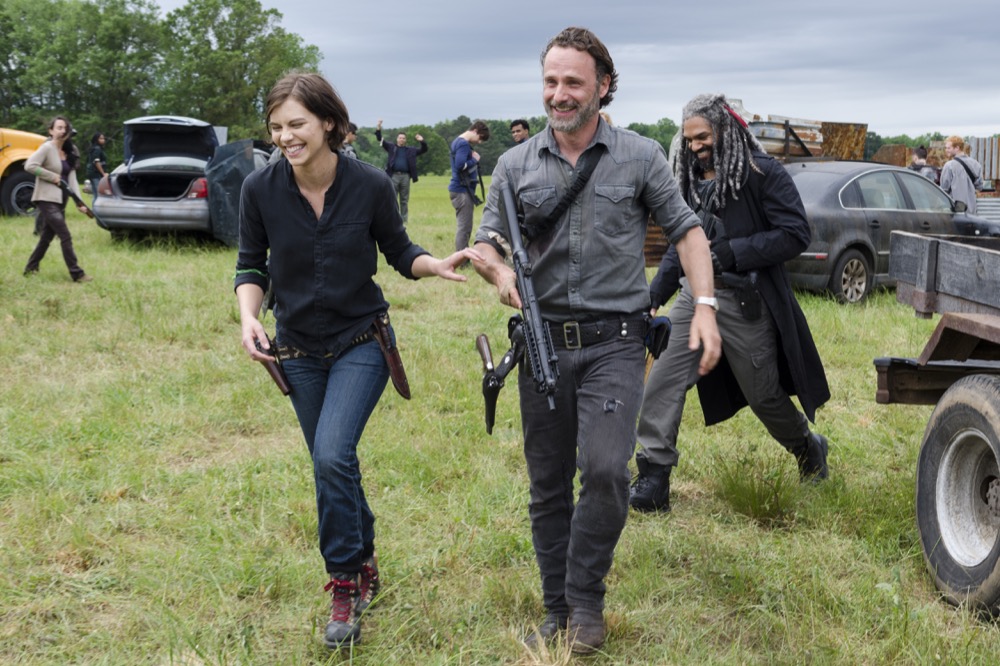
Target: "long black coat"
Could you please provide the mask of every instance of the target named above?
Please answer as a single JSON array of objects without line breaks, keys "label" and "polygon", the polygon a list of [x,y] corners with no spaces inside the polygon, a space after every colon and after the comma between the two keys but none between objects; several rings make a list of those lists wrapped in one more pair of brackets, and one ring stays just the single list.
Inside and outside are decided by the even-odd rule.
[{"label": "long black coat", "polygon": [[[799,255],[809,245],[811,234],[801,199],[792,179],[782,165],[765,153],[753,153],[754,160],[762,173],[749,168],[737,199],[729,199],[720,214],[726,234],[730,239],[738,272],[758,271],[760,292],[772,317],[779,340],[779,374],[781,385],[789,395],[797,395],[804,412],[810,421],[815,421],[815,411],[829,399],[830,393],[823,366],[804,315],[794,296],[784,262]],[[717,367],[698,381],[699,396],[707,426],[726,420],[748,404],[723,354]],[[676,291],[681,270],[676,251],[672,246],[664,256],[658,273],[651,284],[651,302],[658,308]]]}]

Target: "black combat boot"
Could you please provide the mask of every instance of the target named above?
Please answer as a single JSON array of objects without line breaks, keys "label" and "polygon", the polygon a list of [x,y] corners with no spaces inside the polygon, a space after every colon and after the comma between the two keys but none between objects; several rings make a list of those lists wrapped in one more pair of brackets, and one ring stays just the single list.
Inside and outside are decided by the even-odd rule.
[{"label": "black combat boot", "polygon": [[828,441],[824,436],[814,433],[810,433],[801,445],[791,451],[795,457],[798,465],[801,481],[808,481],[817,482],[828,478],[827,456],[828,452]]},{"label": "black combat boot", "polygon": [[630,488],[630,506],[637,510],[645,512],[670,512],[669,497],[669,479],[672,470],[672,466],[654,464],[649,462],[644,458],[636,458],[638,474]]}]

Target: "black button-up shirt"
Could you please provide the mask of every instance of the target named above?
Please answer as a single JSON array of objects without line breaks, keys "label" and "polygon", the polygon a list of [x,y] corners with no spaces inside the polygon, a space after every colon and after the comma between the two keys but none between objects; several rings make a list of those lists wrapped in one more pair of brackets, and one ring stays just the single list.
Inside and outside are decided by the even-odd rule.
[{"label": "black button-up shirt", "polygon": [[392,267],[406,278],[415,279],[410,269],[416,256],[429,253],[408,238],[398,211],[392,182],[382,171],[359,160],[340,157],[334,182],[326,194],[322,213],[319,220],[294,181],[291,165],[284,159],[251,174],[243,184],[240,207],[240,235],[235,286],[251,282],[266,290],[269,276],[272,282],[276,299],[275,313],[279,340],[314,356],[337,355],[358,335],[364,332],[377,314],[389,306],[374,278],[380,250]]}]

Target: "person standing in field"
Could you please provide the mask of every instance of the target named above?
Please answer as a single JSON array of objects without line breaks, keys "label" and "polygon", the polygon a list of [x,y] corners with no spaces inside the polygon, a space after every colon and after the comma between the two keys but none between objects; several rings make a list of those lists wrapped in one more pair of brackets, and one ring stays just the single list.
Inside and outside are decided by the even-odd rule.
[{"label": "person standing in field", "polygon": [[[554,411],[522,362],[518,378],[524,450],[530,486],[529,514],[546,615],[541,625],[524,640],[531,646],[552,640],[565,630],[574,654],[594,653],[605,643],[605,582],[628,512],[629,461],[633,451],[636,419],[641,401],[649,298],[642,247],[649,219],[662,228],[677,250],[690,279],[696,303],[689,348],[702,349],[699,370],[706,374],[717,362],[722,347],[716,323],[709,246],[697,217],[683,201],[659,143],[605,123],[597,111],[611,102],[619,78],[607,48],[590,30],[571,26],[550,40],[542,55],[542,101],[549,121],[546,129],[502,154],[495,169],[475,247],[484,258],[472,263],[481,276],[496,287],[502,304],[517,308],[522,306],[514,272],[503,261],[511,242],[507,214],[523,215],[522,228],[540,310],[557,349],[558,371]],[[505,211],[501,195],[507,188],[519,210]],[[574,482],[578,469],[580,489],[575,501]]]},{"label": "person standing in field", "polygon": [[965,142],[961,137],[951,136],[946,139],[945,148],[946,155],[950,158],[943,166],[940,177],[940,187],[956,201],[965,202],[969,214],[976,214],[977,206],[976,192],[983,189],[982,166],[979,162],[965,154]]},{"label": "person standing in field", "polygon": [[[32,198],[38,209],[39,239],[24,269],[24,275],[28,277],[39,272],[40,264],[54,238],[59,237],[64,261],[74,282],[83,283],[93,280],[79,265],[65,215],[65,209],[69,196],[62,188],[63,183],[79,197],[81,193],[75,171],[80,156],[71,139],[73,130],[69,120],[62,116],[57,116],[49,123],[48,130],[50,139],[42,144],[25,162],[24,170],[35,176],[35,186]],[[82,213],[89,214],[89,209],[80,203],[77,207]]]},{"label": "person standing in field", "polygon": [[468,247],[473,227],[474,208],[477,204],[476,189],[480,182],[479,165],[480,155],[472,147],[490,139],[490,129],[483,121],[476,121],[464,132],[454,139],[450,147],[451,177],[448,187],[451,203],[456,212],[456,226],[455,247],[456,251]]},{"label": "person standing in field", "polygon": [[410,190],[410,184],[418,181],[417,162],[417,157],[428,151],[428,145],[422,135],[416,133],[415,137],[419,144],[419,148],[407,146],[407,135],[403,132],[398,133],[395,144],[382,139],[382,125],[383,121],[379,118],[375,132],[375,137],[387,154],[387,159],[385,171],[392,179],[398,200],[399,211],[405,226],[408,220],[408,205]]},{"label": "person standing in field", "polygon": [[[254,361],[267,362],[277,357],[291,387],[290,397],[312,459],[318,515],[319,545],[329,579],[325,588],[331,595],[331,613],[323,635],[326,646],[332,650],[361,640],[360,618],[381,587],[375,547],[375,519],[362,486],[358,450],[363,431],[391,375],[394,383],[405,381],[398,356],[382,349],[382,341],[396,338],[388,323],[388,303],[374,279],[380,251],[390,266],[408,279],[435,276],[461,282],[467,279],[455,272],[456,265],[481,256],[470,248],[438,260],[410,240],[402,224],[390,179],[377,168],[338,152],[349,129],[347,108],[327,80],[318,74],[292,72],[277,82],[266,99],[266,120],[273,142],[285,158],[247,176],[241,192],[239,248],[234,284],[240,310],[242,347]],[[277,334],[272,347],[257,316],[270,281],[276,301]]]},{"label": "person standing in field", "polygon": [[[669,511],[669,477],[679,458],[676,443],[688,389],[697,383],[707,425],[726,420],[747,404],[780,444],[795,457],[802,480],[827,479],[827,438],[808,429],[816,410],[831,397],[823,367],[806,320],[794,296],[784,262],[799,255],[809,245],[811,233],[798,190],[785,168],[763,150],[723,95],[706,94],[695,97],[683,109],[679,186],[686,201],[698,214],[711,244],[716,294],[719,298],[718,325],[722,336],[723,358],[710,374],[700,373],[697,355],[688,348],[688,331],[696,310],[692,292],[673,248],[668,248],[650,288],[652,305],[659,309],[678,289],[682,290],[668,314],[672,327],[667,348],[653,364],[647,380],[637,428],[637,476],[631,488],[630,505],[639,511]],[[796,408],[789,396],[797,395],[806,414]]]}]

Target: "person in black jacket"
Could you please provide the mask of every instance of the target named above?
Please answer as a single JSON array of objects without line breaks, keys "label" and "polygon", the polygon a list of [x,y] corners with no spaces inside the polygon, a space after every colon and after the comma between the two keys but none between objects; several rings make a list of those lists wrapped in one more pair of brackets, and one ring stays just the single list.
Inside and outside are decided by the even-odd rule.
[{"label": "person in black jacket", "polygon": [[[697,372],[698,351],[688,349],[688,331],[694,306],[673,247],[668,250],[650,287],[653,312],[681,288],[681,292],[670,311],[672,329],[667,348],[655,362],[647,380],[637,428],[637,476],[630,489],[630,506],[641,511],[669,511],[669,477],[678,460],[676,442],[687,391],[696,382],[707,426],[726,420],[747,404],[779,443],[795,456],[802,480],[826,479],[828,475],[826,438],[810,431],[808,421],[815,421],[815,412],[830,396],[822,363],[803,314],[793,294],[784,263],[802,253],[810,242],[810,230],[798,191],[783,166],[763,151],[741,117],[728,106],[724,95],[698,95],[683,110],[683,134],[677,179],[685,200],[699,216],[711,244],[715,274],[715,293],[719,302],[717,320],[723,343],[723,358],[714,370],[701,378]],[[797,395],[805,415],[795,407],[789,396]]]},{"label": "person in black jacket", "polygon": [[376,139],[387,153],[386,173],[391,177],[398,199],[399,210],[404,226],[408,220],[408,202],[411,182],[418,182],[416,158],[428,151],[428,145],[421,134],[416,134],[414,138],[421,144],[419,148],[407,146],[407,135],[403,132],[398,133],[395,145],[382,139],[382,120],[378,119],[375,134]]}]

